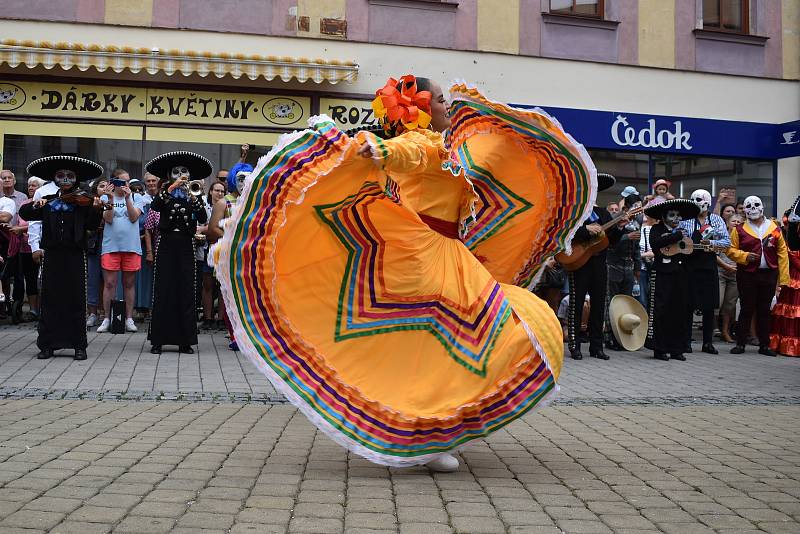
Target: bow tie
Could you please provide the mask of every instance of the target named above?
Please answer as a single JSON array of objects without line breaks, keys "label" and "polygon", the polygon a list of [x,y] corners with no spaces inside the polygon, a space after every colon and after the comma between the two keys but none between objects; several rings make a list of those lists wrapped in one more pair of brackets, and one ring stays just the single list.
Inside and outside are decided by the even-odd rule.
[{"label": "bow tie", "polygon": [[187,200],[188,199],[188,195],[187,194],[183,188],[179,188],[170,193],[174,198],[175,198],[183,200]]},{"label": "bow tie", "polygon": [[57,212],[70,212],[74,210],[74,206],[59,199],[53,199],[49,204],[50,210]]}]

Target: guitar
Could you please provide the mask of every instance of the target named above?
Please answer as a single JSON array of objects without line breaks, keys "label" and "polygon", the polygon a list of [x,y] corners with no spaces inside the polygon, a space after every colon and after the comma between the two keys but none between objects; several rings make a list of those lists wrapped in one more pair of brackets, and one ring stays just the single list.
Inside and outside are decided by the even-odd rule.
[{"label": "guitar", "polygon": [[715,252],[714,245],[710,244],[703,244],[695,243],[688,237],[684,237],[681,241],[660,249],[661,253],[665,256],[673,256],[679,254],[691,254],[695,250],[701,250],[707,252]]},{"label": "guitar", "polygon": [[644,211],[644,206],[631,209],[625,213],[619,215],[601,226],[602,231],[585,242],[572,243],[572,251],[570,255],[563,252],[556,255],[555,258],[564,268],[568,272],[576,271],[588,262],[589,259],[596,253],[606,249],[610,245],[605,231],[613,227],[627,217],[633,217]]}]

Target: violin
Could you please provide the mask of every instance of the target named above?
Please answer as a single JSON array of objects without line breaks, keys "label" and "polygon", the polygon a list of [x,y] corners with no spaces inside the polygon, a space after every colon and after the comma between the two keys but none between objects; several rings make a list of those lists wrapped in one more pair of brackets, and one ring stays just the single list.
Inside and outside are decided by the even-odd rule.
[{"label": "violin", "polygon": [[41,199],[46,203],[58,199],[66,203],[81,207],[87,207],[93,205],[97,197],[90,192],[79,189],[60,195],[50,195]]}]

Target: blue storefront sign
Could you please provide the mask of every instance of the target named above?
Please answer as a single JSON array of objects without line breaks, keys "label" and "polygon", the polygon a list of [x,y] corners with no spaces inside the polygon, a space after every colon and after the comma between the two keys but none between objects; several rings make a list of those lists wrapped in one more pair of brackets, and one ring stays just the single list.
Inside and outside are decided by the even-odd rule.
[{"label": "blue storefront sign", "polygon": [[[543,107],[545,111],[555,117],[576,140],[592,149],[625,150],[707,156],[770,160],[796,156],[800,156],[800,121],[778,124],[762,123],[641,114],[621,112],[586,110],[552,107]],[[533,108],[521,104],[521,108]]]}]

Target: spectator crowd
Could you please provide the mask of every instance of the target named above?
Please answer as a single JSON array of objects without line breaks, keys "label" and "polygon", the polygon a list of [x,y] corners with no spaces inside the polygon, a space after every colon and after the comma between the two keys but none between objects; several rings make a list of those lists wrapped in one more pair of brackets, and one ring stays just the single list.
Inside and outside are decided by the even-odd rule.
[{"label": "spectator crowd", "polygon": [[[609,301],[618,294],[637,299],[648,314],[646,345],[658,360],[685,360],[685,354],[693,352],[693,331],[698,330],[701,352],[717,354],[716,342],[731,343],[730,353],[743,353],[747,345],[758,346],[759,353],[800,355],[795,305],[778,298],[788,285],[784,299],[793,299],[800,286],[800,262],[797,255],[799,209],[796,202],[780,219],[767,218],[759,197],[737,198],[733,188],[723,187],[714,201],[708,191],[698,188],[687,200],[675,198],[666,179],[658,179],[648,195],[631,186],[623,187],[618,199],[596,208],[575,236],[574,248],[587,247],[582,262],[557,257],[549,260],[534,291],[550,305],[562,323],[564,338],[574,359],[582,359],[581,344],[588,341],[590,356],[608,360],[604,349],[624,350],[613,332]],[[206,185],[212,167],[204,157],[185,152],[168,153],[150,162],[141,180],[132,178],[130,171],[119,168],[77,186],[81,179],[64,164],[58,169],[34,162],[45,176],[29,175],[25,192],[17,190],[17,178],[9,168],[0,171],[0,260],[0,319],[16,323],[39,321],[41,357],[51,357],[53,349],[74,348],[78,359],[85,358],[85,342],[42,341],[43,266],[58,247],[55,242],[72,239],[83,252],[85,280],[85,327],[104,333],[116,330],[136,332],[142,323],[149,323],[152,352],[160,353],[163,345],[172,344],[191,354],[198,330],[228,329],[231,350],[237,350],[212,268],[207,261],[209,244],[221,236],[219,221],[229,214],[252,167],[244,163],[248,147],[244,144],[240,161],[229,171],[221,168]],[[43,207],[52,200],[66,199],[80,189],[100,215],[95,222],[88,214],[72,234],[58,234],[53,221],[73,223],[71,203],[53,203],[49,210],[59,218],[49,221]],[[614,176],[599,174],[600,190],[615,186]],[[68,280],[55,280],[50,274],[51,291],[59,293]],[[59,266],[62,276],[81,266],[67,262]]]}]

